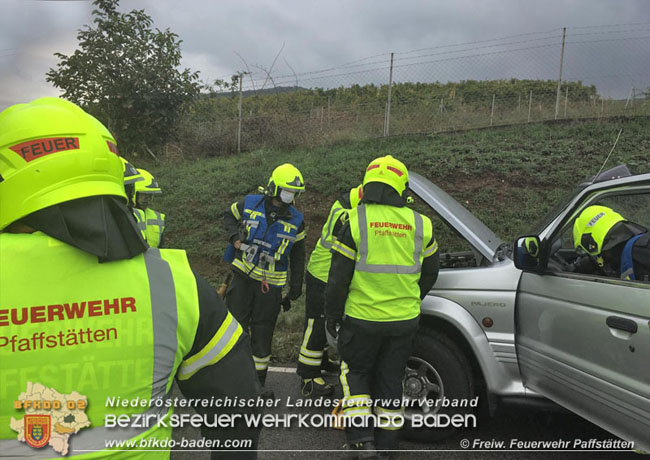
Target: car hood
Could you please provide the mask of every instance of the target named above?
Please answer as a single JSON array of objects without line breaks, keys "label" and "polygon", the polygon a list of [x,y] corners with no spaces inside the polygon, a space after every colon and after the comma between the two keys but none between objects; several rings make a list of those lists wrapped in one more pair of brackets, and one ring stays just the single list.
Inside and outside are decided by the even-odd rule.
[{"label": "car hood", "polygon": [[431,207],[440,217],[463,237],[478,251],[489,260],[493,260],[497,249],[504,241],[497,236],[481,221],[447,193],[424,177],[415,172],[409,171],[409,189]]}]

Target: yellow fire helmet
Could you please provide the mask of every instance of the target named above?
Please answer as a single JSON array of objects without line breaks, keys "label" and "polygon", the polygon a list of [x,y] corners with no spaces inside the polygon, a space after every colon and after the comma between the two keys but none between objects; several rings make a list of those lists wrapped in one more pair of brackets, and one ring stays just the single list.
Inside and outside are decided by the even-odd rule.
[{"label": "yellow fire helmet", "polygon": [[366,170],[363,181],[364,187],[367,183],[374,182],[379,182],[387,184],[397,191],[400,196],[404,195],[408,188],[409,177],[407,168],[402,162],[389,155],[377,158],[370,163]]},{"label": "yellow fire helmet", "polygon": [[136,182],[143,181],[144,177],[140,174],[138,169],[137,169],[123,157],[119,157],[122,162],[123,170],[123,177],[125,185],[135,184]]},{"label": "yellow fire helmet", "polygon": [[305,190],[305,186],[301,172],[296,167],[289,163],[285,163],[275,168],[268,182],[266,192],[270,196],[275,197],[280,193],[280,189],[283,189],[293,191],[298,195]]},{"label": "yellow fire helmet", "polygon": [[152,194],[162,194],[162,191],[159,185],[151,173],[143,169],[137,169],[137,173],[144,179],[135,183],[135,193]]},{"label": "yellow fire helmet", "polygon": [[591,255],[595,256],[599,256],[604,249],[604,242],[610,230],[618,223],[627,220],[610,208],[603,206],[594,205],[584,209],[574,223],[573,230],[574,245],[576,249],[581,248]]},{"label": "yellow fire helmet", "polygon": [[528,253],[531,257],[538,257],[539,255],[539,247],[535,238],[533,237],[527,237],[524,241],[524,245]]},{"label": "yellow fire helmet", "polygon": [[101,123],[74,104],[59,98],[44,97],[25,104],[18,104],[0,112],[0,198],[0,230],[15,221],[38,210],[60,203],[84,197],[103,195],[120,196],[126,200],[123,178],[123,168],[118,156],[115,139]]},{"label": "yellow fire helmet", "polygon": [[351,206],[353,208],[357,207],[363,196],[363,187],[364,186],[360,185],[356,187],[351,189],[349,193],[349,197]]}]

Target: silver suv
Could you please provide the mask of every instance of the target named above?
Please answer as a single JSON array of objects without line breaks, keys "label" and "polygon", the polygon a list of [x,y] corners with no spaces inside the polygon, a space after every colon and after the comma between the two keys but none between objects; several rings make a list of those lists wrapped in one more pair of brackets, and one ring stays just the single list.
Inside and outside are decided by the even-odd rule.
[{"label": "silver suv", "polygon": [[[415,411],[431,414],[447,412],[457,414],[472,408],[445,408],[441,400],[467,400],[479,395],[486,396],[491,414],[499,403],[506,401],[542,403],[551,400],[644,449],[650,451],[650,284],[649,280],[629,281],[572,272],[570,267],[576,257],[571,232],[573,222],[582,209],[593,204],[609,206],[630,220],[650,228],[650,174],[625,177],[626,168],[615,168],[580,186],[547,214],[527,236],[537,237],[541,249],[538,265],[524,270],[515,266],[512,244],[503,241],[452,197],[417,173],[410,173],[410,189],[435,213],[427,212],[431,217],[442,221],[467,244],[467,251],[441,255],[441,270],[435,286],[423,301],[421,327],[404,383],[406,397],[416,401],[415,407],[407,408],[407,418]],[[449,430],[418,431],[410,429],[408,435],[430,440],[451,434]]]}]

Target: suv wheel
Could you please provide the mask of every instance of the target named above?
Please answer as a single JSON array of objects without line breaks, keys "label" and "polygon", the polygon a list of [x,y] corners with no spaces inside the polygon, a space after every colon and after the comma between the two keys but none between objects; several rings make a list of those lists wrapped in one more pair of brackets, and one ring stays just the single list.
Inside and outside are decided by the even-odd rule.
[{"label": "suv wheel", "polygon": [[404,437],[419,441],[435,441],[443,439],[454,433],[457,429],[452,427],[444,428],[413,428],[410,423],[416,413],[423,416],[442,414],[452,415],[470,413],[472,408],[466,407],[444,407],[443,400],[458,400],[463,402],[472,398],[474,394],[474,386],[470,364],[460,348],[450,339],[442,333],[429,329],[425,329],[420,331],[416,337],[414,351],[408,361],[404,380],[405,416]]}]

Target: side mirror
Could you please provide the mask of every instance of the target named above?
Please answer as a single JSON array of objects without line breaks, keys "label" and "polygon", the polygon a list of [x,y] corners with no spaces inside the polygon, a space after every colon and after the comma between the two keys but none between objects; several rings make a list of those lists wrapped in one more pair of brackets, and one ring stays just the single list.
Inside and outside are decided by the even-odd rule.
[{"label": "side mirror", "polygon": [[531,235],[518,238],[515,245],[514,252],[514,263],[517,268],[524,271],[532,271],[538,273],[542,273],[545,271],[547,263],[545,247],[537,235]]}]

